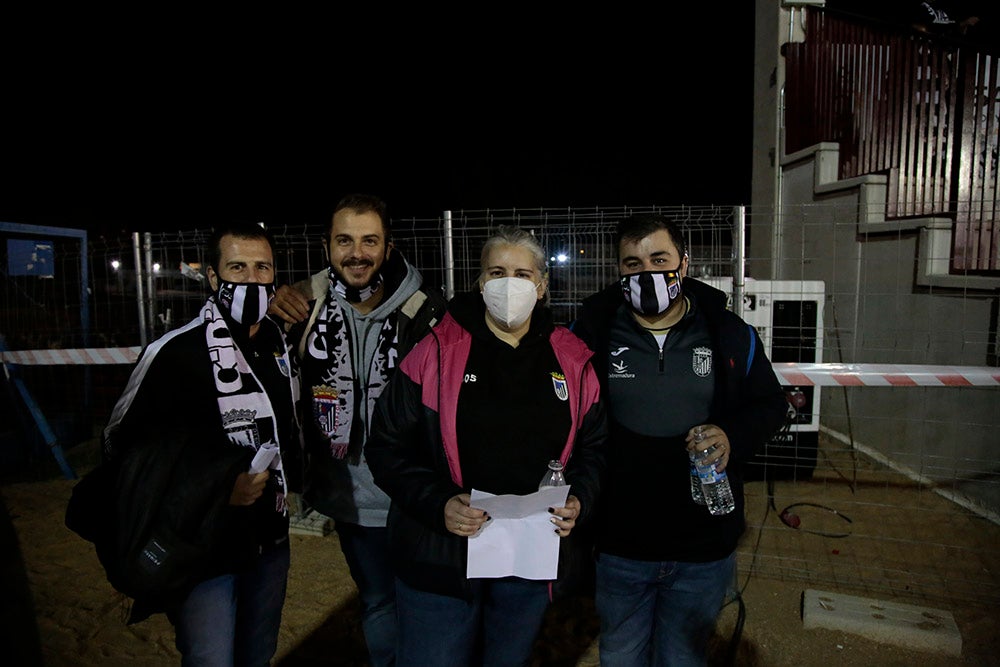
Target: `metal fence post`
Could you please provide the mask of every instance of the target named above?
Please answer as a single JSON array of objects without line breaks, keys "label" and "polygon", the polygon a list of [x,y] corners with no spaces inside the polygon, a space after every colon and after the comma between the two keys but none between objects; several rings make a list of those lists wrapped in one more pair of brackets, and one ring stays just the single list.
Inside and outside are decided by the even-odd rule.
[{"label": "metal fence post", "polygon": [[745,205],[734,206],[733,213],[734,218],[733,227],[733,300],[732,312],[743,318],[743,298],[745,282]]},{"label": "metal fence post", "polygon": [[141,347],[145,347],[147,343],[147,327],[144,304],[144,291],[142,279],[142,263],[140,253],[140,240],[138,232],[133,232],[133,253],[135,269],[136,297],[138,312],[140,340]]},{"label": "metal fence post", "polygon": [[444,232],[443,247],[444,262],[445,286],[445,298],[450,301],[454,295],[455,291],[453,241],[452,214],[450,210],[443,211]]}]

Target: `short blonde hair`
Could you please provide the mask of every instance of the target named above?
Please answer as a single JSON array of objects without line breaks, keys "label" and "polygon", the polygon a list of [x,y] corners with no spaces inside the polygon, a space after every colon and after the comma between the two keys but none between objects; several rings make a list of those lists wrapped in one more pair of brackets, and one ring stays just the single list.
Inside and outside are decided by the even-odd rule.
[{"label": "short blonde hair", "polygon": [[[545,252],[533,233],[513,225],[500,225],[487,239],[483,246],[480,259],[480,273],[478,279],[479,284],[484,283],[487,277],[488,262],[490,254],[496,247],[505,245],[520,246],[529,250],[535,263],[535,268],[545,281],[548,277],[548,266]],[[549,305],[549,293],[547,283],[542,305]]]}]

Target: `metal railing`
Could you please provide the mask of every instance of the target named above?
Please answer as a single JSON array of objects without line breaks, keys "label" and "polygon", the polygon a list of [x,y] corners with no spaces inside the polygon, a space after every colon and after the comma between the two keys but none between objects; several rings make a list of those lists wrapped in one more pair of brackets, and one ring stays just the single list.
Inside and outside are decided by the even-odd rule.
[{"label": "metal railing", "polygon": [[887,218],[946,216],[956,221],[951,271],[1000,275],[1000,211],[998,207],[998,127],[1000,123],[1000,69],[997,55],[969,45],[960,45],[895,27],[808,8],[806,42],[784,44],[786,66],[785,152],[790,154],[821,142],[838,142],[840,147],[839,179],[874,174],[888,176]]}]

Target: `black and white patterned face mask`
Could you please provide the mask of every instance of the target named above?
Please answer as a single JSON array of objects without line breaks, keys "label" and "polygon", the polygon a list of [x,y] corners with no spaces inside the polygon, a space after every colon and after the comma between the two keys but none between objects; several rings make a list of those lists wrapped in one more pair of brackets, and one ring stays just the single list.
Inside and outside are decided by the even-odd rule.
[{"label": "black and white patterned face mask", "polygon": [[248,326],[259,323],[265,316],[269,305],[275,294],[274,283],[233,283],[220,280],[215,296],[217,305],[222,312],[230,317],[234,322]]},{"label": "black and white patterned face mask", "polygon": [[382,277],[380,272],[373,275],[370,283],[364,287],[360,288],[356,288],[349,285],[341,278],[337,271],[330,267],[328,271],[332,286],[335,292],[340,295],[350,303],[360,303],[367,300],[373,295],[378,292],[382,285]]},{"label": "black and white patterned face mask", "polygon": [[676,271],[645,271],[633,274],[622,276],[620,281],[625,302],[637,313],[650,317],[663,314],[682,295],[680,270]]}]

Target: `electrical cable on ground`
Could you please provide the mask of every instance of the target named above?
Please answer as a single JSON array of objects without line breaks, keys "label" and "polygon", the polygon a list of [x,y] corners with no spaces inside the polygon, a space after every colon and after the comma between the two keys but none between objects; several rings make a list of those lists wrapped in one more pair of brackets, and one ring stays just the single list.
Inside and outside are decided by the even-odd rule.
[{"label": "electrical cable on ground", "polygon": [[[773,480],[766,478],[767,492],[769,502],[765,509],[765,513],[761,520],[756,540],[752,552],[752,558],[747,572],[747,576],[742,586],[733,590],[733,598],[725,603],[723,608],[736,601],[738,607],[737,620],[728,645],[724,664],[732,666],[736,664],[736,654],[741,638],[746,616],[746,608],[742,595],[748,584],[754,568],[762,536],[764,524],[771,510],[774,506],[773,497]],[[790,427],[790,420],[787,420],[778,433],[783,433],[788,431]]]},{"label": "electrical cable on ground", "polygon": [[851,532],[839,533],[813,530],[801,527],[801,519],[798,515],[791,512],[792,509],[799,507],[813,507],[827,511],[842,519],[849,524],[854,523],[851,519],[834,508],[821,504],[809,502],[800,502],[788,505],[780,512],[779,517],[784,524],[789,527],[804,532],[831,538],[843,538],[851,536]]},{"label": "electrical cable on ground", "polygon": [[[767,501],[764,515],[761,520],[746,578],[742,585],[733,591],[733,597],[725,603],[723,607],[735,602],[738,606],[737,620],[727,648],[724,665],[732,666],[736,664],[736,654],[741,638],[746,616],[746,608],[742,595],[748,585],[753,573],[763,533],[763,528],[772,509],[777,512],[774,497],[774,480],[767,478],[765,471],[765,481],[767,493]],[[853,523],[851,519],[834,508],[817,503],[807,502],[789,504],[778,514],[779,518],[786,526],[804,532],[832,538],[842,538],[851,536],[851,532],[839,533],[813,530],[801,527],[801,518],[791,510],[800,507],[812,507],[830,512],[849,524]],[[851,444],[852,464],[852,479],[848,480],[852,493],[856,493],[857,475],[857,451],[854,446],[853,427],[846,387],[843,387],[848,430]],[[843,362],[842,343],[840,339],[835,300],[831,297],[837,351],[839,360]],[[791,421],[787,420],[778,433],[786,433],[790,431]],[[843,475],[838,469],[838,474]]]},{"label": "electrical cable on ground", "polygon": [[[774,500],[774,479],[765,479],[767,494],[767,501],[765,507],[765,513],[760,522],[757,537],[752,550],[752,556],[745,581],[737,590],[733,590],[733,597],[722,606],[725,607],[734,602],[738,604],[737,620],[727,648],[724,665],[735,666],[736,656],[746,618],[746,608],[742,595],[748,585],[753,573],[763,533],[763,528],[772,509],[777,512]],[[849,537],[852,533],[832,533],[801,528],[801,519],[790,510],[800,507],[813,507],[825,510],[839,517],[849,524],[853,523],[852,519],[834,508],[817,503],[807,502],[800,502],[788,505],[779,514],[780,520],[787,526],[801,531],[826,537],[837,538]]]},{"label": "electrical cable on ground", "polygon": [[746,608],[741,594],[737,591],[735,599],[738,605],[738,610],[737,619],[733,634],[728,645],[725,657],[725,665],[732,666],[736,666],[736,656],[741,637],[746,615]]},{"label": "electrical cable on ground", "polygon": [[[733,597],[724,604],[723,608],[734,602],[738,604],[737,620],[727,648],[724,664],[731,667],[736,666],[736,654],[741,638],[746,616],[746,608],[742,595],[747,586],[752,575],[762,535],[764,523],[770,512],[770,507],[766,507],[764,516],[761,521],[756,541],[752,553],[753,554],[746,579],[741,587],[733,590]],[[770,489],[774,483],[768,479],[767,483]],[[769,497],[773,495],[769,492]]]}]

